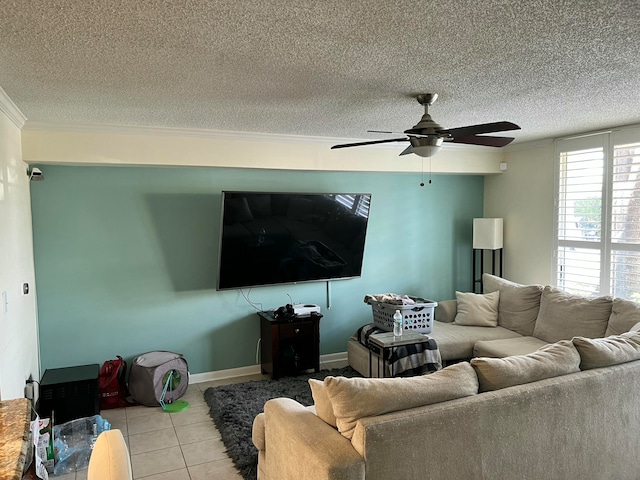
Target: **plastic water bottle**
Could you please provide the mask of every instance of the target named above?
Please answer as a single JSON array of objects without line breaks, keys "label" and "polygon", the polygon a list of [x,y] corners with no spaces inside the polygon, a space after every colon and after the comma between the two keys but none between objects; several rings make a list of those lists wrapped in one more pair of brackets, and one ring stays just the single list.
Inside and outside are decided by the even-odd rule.
[{"label": "plastic water bottle", "polygon": [[403,330],[403,317],[399,310],[396,310],[394,315],[393,316],[393,322],[394,328],[393,333],[394,331],[394,336],[402,336]]}]

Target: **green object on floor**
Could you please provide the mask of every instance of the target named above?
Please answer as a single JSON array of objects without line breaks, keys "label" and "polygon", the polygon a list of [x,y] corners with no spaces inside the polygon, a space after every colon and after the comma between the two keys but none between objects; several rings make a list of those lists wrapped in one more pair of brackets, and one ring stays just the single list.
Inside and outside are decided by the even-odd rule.
[{"label": "green object on floor", "polygon": [[[179,372],[173,369],[167,372],[163,378],[164,386],[159,402],[164,412],[175,413],[186,410],[189,406],[188,402],[181,400],[173,401],[173,389],[179,385],[181,380],[181,376]],[[165,398],[168,392],[169,394],[169,401],[165,403]]]},{"label": "green object on floor", "polygon": [[170,413],[174,413],[181,412],[189,408],[189,402],[182,400],[177,400],[172,403],[165,403],[162,406],[164,412]]}]

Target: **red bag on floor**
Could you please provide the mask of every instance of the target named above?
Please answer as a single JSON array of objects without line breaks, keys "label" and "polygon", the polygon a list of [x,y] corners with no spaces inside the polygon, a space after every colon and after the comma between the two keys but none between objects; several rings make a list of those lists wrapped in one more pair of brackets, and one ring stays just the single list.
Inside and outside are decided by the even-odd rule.
[{"label": "red bag on floor", "polygon": [[126,398],[127,394],[126,389],[125,377],[127,364],[122,357],[118,356],[115,360],[107,360],[102,366],[99,373],[99,401],[101,410],[124,407],[128,405]]}]

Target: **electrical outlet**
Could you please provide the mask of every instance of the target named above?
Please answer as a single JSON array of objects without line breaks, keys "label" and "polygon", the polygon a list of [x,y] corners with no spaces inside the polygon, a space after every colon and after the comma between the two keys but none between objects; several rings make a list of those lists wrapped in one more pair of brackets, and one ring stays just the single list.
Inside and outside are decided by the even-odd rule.
[{"label": "electrical outlet", "polygon": [[33,400],[34,396],[34,389],[33,382],[28,382],[25,387],[25,398],[30,399],[28,400]]}]

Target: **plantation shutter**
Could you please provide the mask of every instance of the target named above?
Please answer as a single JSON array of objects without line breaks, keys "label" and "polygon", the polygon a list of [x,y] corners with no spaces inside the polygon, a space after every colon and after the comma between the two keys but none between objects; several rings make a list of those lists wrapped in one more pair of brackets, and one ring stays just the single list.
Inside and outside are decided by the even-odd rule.
[{"label": "plantation shutter", "polygon": [[568,292],[590,296],[605,294],[640,301],[640,130],[636,128],[619,132],[598,134],[580,138],[558,141],[556,145],[558,163],[556,213],[557,242],[556,255],[556,284]]},{"label": "plantation shutter", "polygon": [[611,293],[615,296],[636,300],[640,299],[640,143],[614,146],[613,153],[611,230],[610,278]]},{"label": "plantation shutter", "polygon": [[559,183],[557,209],[558,246],[557,253],[557,286],[574,294],[591,295],[600,293],[603,239],[602,233],[604,164],[604,151],[601,146],[586,149],[560,152],[559,163]]}]

